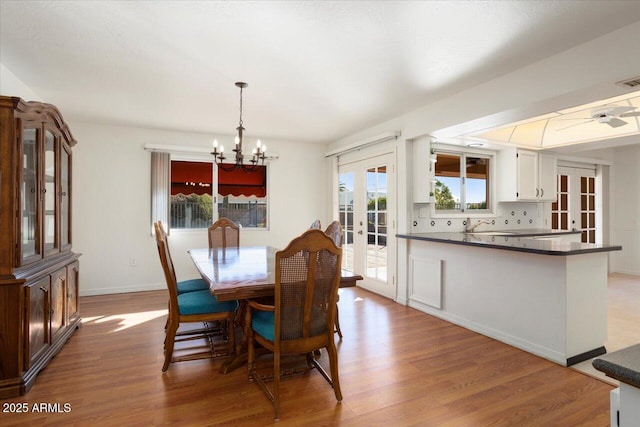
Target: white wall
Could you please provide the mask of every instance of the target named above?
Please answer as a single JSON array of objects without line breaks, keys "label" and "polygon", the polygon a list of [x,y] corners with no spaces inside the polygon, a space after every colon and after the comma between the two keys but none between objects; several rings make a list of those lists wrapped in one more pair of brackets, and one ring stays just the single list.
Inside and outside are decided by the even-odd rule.
[{"label": "white wall", "polygon": [[640,144],[632,146],[619,147],[614,150],[614,164],[611,169],[611,202],[612,206],[611,215],[611,242],[622,245],[623,250],[612,254],[612,271],[636,275],[640,275],[640,148]]},{"label": "white wall", "polygon": [[37,95],[26,85],[1,63],[0,64],[0,94],[7,96],[21,97],[26,101],[37,101],[46,102]]},{"label": "white wall", "polygon": [[[144,144],[156,144],[197,147],[208,147],[212,139],[211,135],[84,123],[67,120],[77,143],[73,153],[73,249],[82,254],[80,295],[88,295],[162,289],[164,284],[154,239],[150,233],[150,152],[144,150]],[[323,155],[326,149],[323,145],[269,141],[269,150],[279,153],[280,159],[270,162],[268,187],[270,230],[242,230],[241,245],[268,245],[283,247],[294,237],[304,231],[315,218],[320,218],[324,224],[330,217],[324,182],[328,180],[326,160]],[[173,230],[169,238],[177,274],[179,280],[199,276],[185,251],[191,248],[208,246],[205,230],[189,231]],[[130,266],[131,257],[136,257],[137,266]]]}]

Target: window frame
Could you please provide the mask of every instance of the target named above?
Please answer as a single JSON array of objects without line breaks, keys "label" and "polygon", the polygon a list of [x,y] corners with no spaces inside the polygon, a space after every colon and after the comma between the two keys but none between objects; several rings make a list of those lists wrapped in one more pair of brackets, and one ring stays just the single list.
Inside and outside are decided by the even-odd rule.
[{"label": "window frame", "polygon": [[[218,192],[218,166],[210,155],[195,153],[189,153],[173,151],[168,151],[170,155],[169,164],[173,161],[201,162],[211,163],[213,168],[212,198],[213,208],[213,222],[219,218],[219,211],[218,207],[220,203],[220,198]],[[267,194],[265,198],[266,208],[266,223],[264,227],[242,227],[243,232],[266,231],[270,230],[271,205],[270,202],[270,162],[265,162],[266,170],[266,178]],[[168,229],[172,232],[187,234],[201,232],[207,228],[174,228],[169,226]],[[169,182],[167,198],[167,208],[170,212],[170,196],[171,187]],[[170,218],[167,218],[167,225],[169,225]],[[153,188],[152,190],[152,204],[153,202]],[[171,175],[169,170],[169,181]]]},{"label": "window frame", "polygon": [[[496,161],[497,155],[494,151],[463,148],[458,149],[449,145],[435,144],[432,147],[432,153],[436,155],[441,154],[460,156],[461,174],[461,206],[465,206],[466,200],[467,181],[466,172],[466,158],[470,157],[485,158],[489,160],[489,169],[488,174],[489,184],[487,209],[478,210],[437,210],[435,200],[431,203],[431,216],[434,218],[445,218],[458,217],[465,218],[469,217],[474,218],[492,218],[496,216],[496,208],[497,204],[495,196],[496,192]],[[434,164],[432,172],[432,190],[435,194],[435,183],[437,179]]]}]

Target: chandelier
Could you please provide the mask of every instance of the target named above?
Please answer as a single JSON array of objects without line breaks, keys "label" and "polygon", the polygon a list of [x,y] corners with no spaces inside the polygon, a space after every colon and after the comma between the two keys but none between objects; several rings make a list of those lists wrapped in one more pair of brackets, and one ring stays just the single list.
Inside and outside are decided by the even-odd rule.
[{"label": "chandelier", "polygon": [[243,142],[243,134],[244,130],[242,116],[242,97],[243,89],[249,85],[243,82],[236,82],[235,85],[240,88],[240,113],[239,126],[236,128],[237,132],[235,139],[235,147],[233,150],[235,159],[235,163],[224,163],[225,158],[224,153],[224,146],[218,145],[218,141],[214,140],[212,153],[218,166],[225,171],[229,172],[238,169],[248,172],[255,170],[259,163],[264,164],[266,149],[266,145],[263,145],[260,140],[257,140],[256,147],[253,148],[250,158],[246,159],[251,163],[245,163],[245,156],[242,150]]}]

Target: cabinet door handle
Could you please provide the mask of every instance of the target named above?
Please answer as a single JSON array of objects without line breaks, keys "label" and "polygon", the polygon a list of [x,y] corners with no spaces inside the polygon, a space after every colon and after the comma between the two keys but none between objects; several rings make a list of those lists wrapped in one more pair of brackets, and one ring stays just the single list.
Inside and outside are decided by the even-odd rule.
[{"label": "cabinet door handle", "polygon": [[45,287],[40,287],[40,290],[46,294],[47,292],[48,294],[48,289],[44,288]]},{"label": "cabinet door handle", "polygon": [[540,193],[539,195],[540,189],[538,188],[536,188],[536,197],[539,197]]},{"label": "cabinet door handle", "polygon": [[540,192],[541,192],[540,197],[543,197],[544,195],[544,189],[542,188],[541,187]]}]

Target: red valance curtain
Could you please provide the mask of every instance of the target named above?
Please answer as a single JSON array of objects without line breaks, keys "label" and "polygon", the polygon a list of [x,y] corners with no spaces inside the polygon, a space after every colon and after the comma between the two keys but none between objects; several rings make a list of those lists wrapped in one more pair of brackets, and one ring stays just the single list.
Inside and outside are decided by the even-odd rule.
[{"label": "red valance curtain", "polygon": [[[204,162],[180,161],[171,161],[171,195],[183,194],[212,195],[213,169],[212,163]],[[218,167],[218,193],[222,196],[255,196],[259,198],[266,197],[266,166],[257,166],[253,171],[247,172],[240,169],[235,169],[231,172],[227,172]]]},{"label": "red valance curtain", "polygon": [[261,198],[266,197],[267,188],[266,187],[266,166],[258,166],[253,171],[247,172],[239,169],[235,169],[229,173],[219,168],[218,171],[218,193],[222,196],[226,196],[230,195],[237,196],[255,196]]},{"label": "red valance curtain", "polygon": [[176,195],[181,193],[185,195],[194,194],[200,195],[207,194],[212,195],[213,169],[212,163],[204,162],[178,161],[171,161],[171,196]]}]

